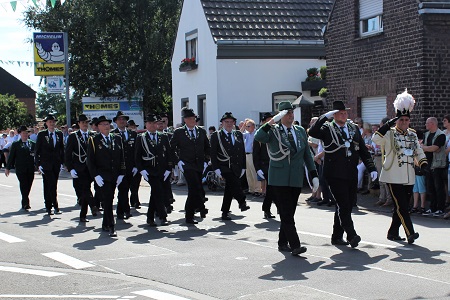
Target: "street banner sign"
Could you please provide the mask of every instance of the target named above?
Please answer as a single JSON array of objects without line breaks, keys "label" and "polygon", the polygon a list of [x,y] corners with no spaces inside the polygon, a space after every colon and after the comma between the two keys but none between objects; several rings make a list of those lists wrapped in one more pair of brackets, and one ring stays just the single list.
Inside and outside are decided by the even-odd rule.
[{"label": "street banner sign", "polygon": [[52,76],[65,75],[65,56],[67,49],[67,45],[64,44],[64,34],[61,32],[49,32],[45,33],[33,33],[34,51],[35,76]]},{"label": "street banner sign", "polygon": [[49,76],[45,79],[47,79],[47,93],[62,93],[65,91],[64,78],[65,77],[59,76]]}]

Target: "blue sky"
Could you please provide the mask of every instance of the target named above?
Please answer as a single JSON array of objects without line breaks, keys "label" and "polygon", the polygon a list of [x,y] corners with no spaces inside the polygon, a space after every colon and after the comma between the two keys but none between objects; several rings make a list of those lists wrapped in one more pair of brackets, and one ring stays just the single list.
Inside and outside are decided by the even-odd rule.
[{"label": "blue sky", "polygon": [[[38,90],[39,76],[34,76],[34,72],[33,67],[23,64],[19,67],[16,61],[33,62],[32,44],[29,44],[25,41],[32,38],[32,31],[28,30],[18,19],[22,18],[22,14],[25,9],[24,5],[28,5],[33,5],[31,1],[27,4],[27,1],[18,1],[16,12],[13,11],[8,1],[0,0],[0,62],[0,67],[1,67],[26,84],[32,87],[34,90]],[[6,64],[5,61],[14,61],[14,64]]]}]

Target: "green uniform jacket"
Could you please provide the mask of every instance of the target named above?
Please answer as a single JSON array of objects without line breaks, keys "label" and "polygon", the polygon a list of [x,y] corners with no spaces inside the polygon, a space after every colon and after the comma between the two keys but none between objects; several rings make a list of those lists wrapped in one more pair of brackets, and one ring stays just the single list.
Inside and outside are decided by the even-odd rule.
[{"label": "green uniform jacket", "polygon": [[[255,140],[263,143],[267,143],[269,148],[269,156],[271,156],[269,167],[269,180],[268,184],[274,186],[279,186],[302,187],[304,179],[305,168],[305,164],[312,177],[317,177],[315,166],[308,144],[305,130],[301,127],[296,125],[291,125],[295,132],[297,141],[296,153],[288,140],[287,135],[282,126],[277,124],[272,126],[267,123],[258,129],[255,135]],[[286,149],[291,152],[287,155],[281,153],[286,153]],[[280,142],[282,151],[280,153]],[[279,136],[280,140],[276,137]]]},{"label": "green uniform jacket", "polygon": [[35,141],[28,139],[27,144],[28,145],[24,145],[24,144],[20,138],[19,140],[12,143],[10,150],[10,154],[8,158],[7,167],[8,170],[15,169],[17,174],[24,173],[35,170],[34,163],[34,159]]}]

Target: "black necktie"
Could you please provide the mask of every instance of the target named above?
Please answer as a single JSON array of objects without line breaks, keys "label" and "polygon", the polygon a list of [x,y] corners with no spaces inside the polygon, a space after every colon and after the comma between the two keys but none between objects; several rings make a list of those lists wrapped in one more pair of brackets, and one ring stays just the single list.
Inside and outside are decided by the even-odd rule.
[{"label": "black necktie", "polygon": [[109,136],[107,136],[105,137],[106,141],[106,143],[109,147],[110,143]]},{"label": "black necktie", "polygon": [[126,141],[126,139],[124,131],[120,131],[121,136],[123,141]]},{"label": "black necktie", "polygon": [[83,133],[83,137],[85,142],[87,141],[87,133]]},{"label": "black necktie", "polygon": [[340,127],[341,132],[344,139],[346,140],[348,138],[346,133],[344,129],[344,127]]},{"label": "black necktie", "polygon": [[292,128],[287,128],[287,132],[288,140],[291,145],[296,152],[297,149],[297,145],[296,147],[295,141],[292,134],[291,129]]},{"label": "black necktie", "polygon": [[51,131],[49,134],[49,141],[52,146],[54,146],[53,135],[53,134]]},{"label": "black necktie", "polygon": [[230,144],[233,144],[232,135],[232,133],[230,132],[228,133],[227,133]]},{"label": "black necktie", "polygon": [[192,139],[195,139],[194,130],[188,130],[190,131],[190,135]]}]

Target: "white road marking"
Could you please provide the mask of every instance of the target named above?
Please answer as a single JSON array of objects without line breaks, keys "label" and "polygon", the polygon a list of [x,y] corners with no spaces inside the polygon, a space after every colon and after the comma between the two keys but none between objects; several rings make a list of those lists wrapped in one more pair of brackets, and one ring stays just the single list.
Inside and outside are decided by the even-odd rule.
[{"label": "white road marking", "polygon": [[170,294],[153,290],[145,290],[141,291],[131,292],[134,294],[136,294],[157,300],[188,300],[190,299],[186,298]]},{"label": "white road marking", "polygon": [[14,187],[12,186],[0,184],[0,186],[10,188]]},{"label": "white road marking", "polygon": [[62,253],[58,252],[52,252],[48,253],[44,253],[41,255],[43,255],[50,258],[62,263],[70,266],[76,269],[81,269],[95,266],[95,265],[82,261]]},{"label": "white road marking", "polygon": [[67,274],[62,273],[47,271],[31,269],[20,268],[14,267],[10,267],[0,266],[0,271],[3,271],[17,273],[28,274],[41,276],[48,277],[53,277],[57,276],[66,275]]},{"label": "white road marking", "polygon": [[15,295],[7,294],[1,295],[0,293],[0,298],[18,298],[22,299],[31,298],[55,299],[66,299],[70,298],[79,299],[120,299],[121,296],[97,295]]},{"label": "white road marking", "polygon": [[0,232],[0,240],[3,240],[9,243],[25,242],[25,241],[21,239],[4,233]]}]

